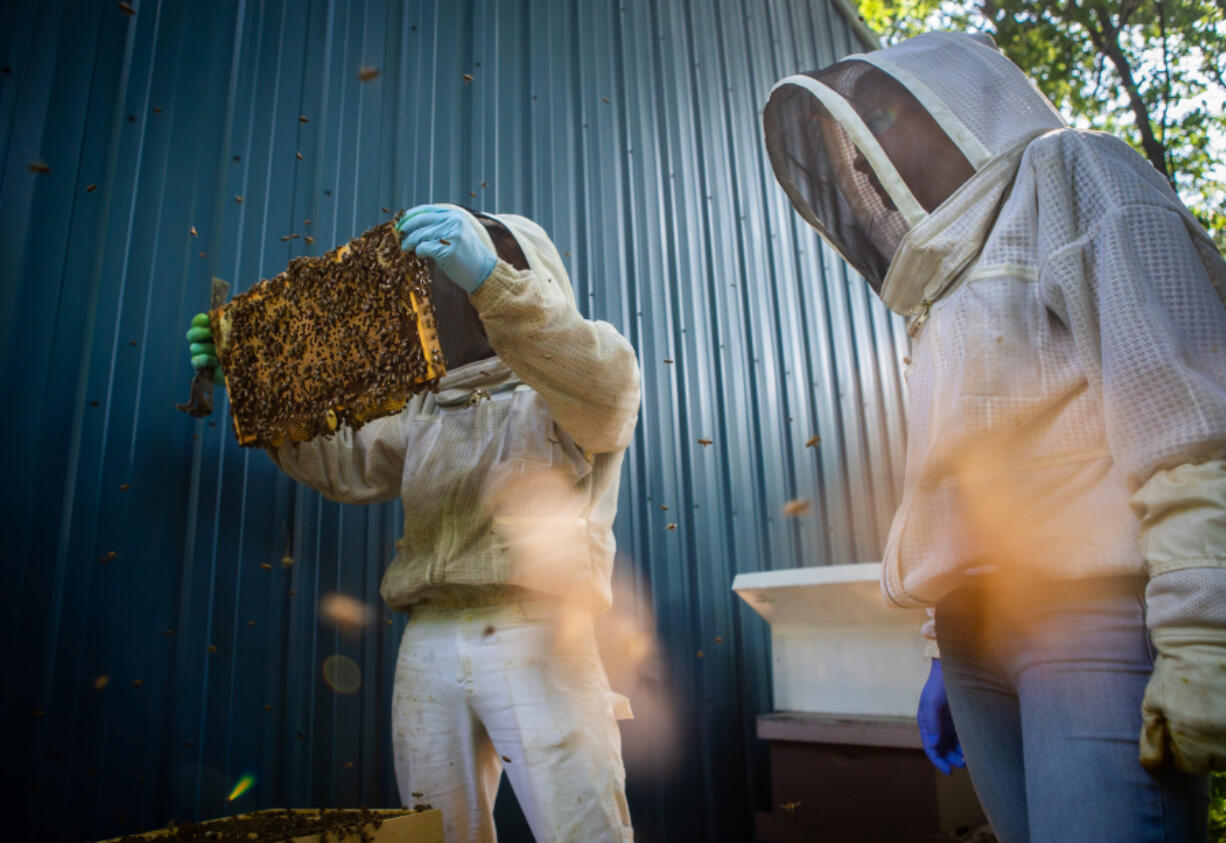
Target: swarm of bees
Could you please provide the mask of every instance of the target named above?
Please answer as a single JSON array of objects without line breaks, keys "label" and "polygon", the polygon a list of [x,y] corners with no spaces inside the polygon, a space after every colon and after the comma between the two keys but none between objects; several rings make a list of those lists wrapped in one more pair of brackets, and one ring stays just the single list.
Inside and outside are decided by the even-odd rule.
[{"label": "swarm of bees", "polygon": [[366,422],[399,411],[413,393],[435,388],[445,369],[432,306],[429,268],[423,259],[402,250],[394,222],[388,221],[320,257],[293,258],[286,270],[208,314],[230,398],[232,419],[240,446],[274,447],[333,433],[342,423],[356,429]]}]

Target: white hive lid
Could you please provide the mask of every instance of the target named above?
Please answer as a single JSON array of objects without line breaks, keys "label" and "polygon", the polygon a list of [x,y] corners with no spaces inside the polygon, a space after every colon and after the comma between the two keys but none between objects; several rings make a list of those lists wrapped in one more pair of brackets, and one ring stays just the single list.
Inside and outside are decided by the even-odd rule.
[{"label": "white hive lid", "polygon": [[879,587],[881,562],[864,563],[800,568],[740,574],[735,577],[732,589],[770,624],[792,624],[852,626],[862,624],[877,626],[884,624],[915,626],[914,613],[886,606]]}]

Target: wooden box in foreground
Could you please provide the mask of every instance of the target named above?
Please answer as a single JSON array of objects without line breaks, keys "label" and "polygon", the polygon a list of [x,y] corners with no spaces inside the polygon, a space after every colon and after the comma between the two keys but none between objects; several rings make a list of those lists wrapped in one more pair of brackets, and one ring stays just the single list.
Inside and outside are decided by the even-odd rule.
[{"label": "wooden box in foreground", "polygon": [[275,447],[286,441],[302,441],[335,431],[341,423],[357,428],[369,420],[398,412],[412,394],[434,386],[446,370],[437,335],[427,262],[402,249],[394,222],[388,221],[320,257],[295,258],[284,271],[208,314],[230,399],[233,424],[240,446]]},{"label": "wooden box in foreground", "polygon": [[[216,841],[222,843],[257,841],[291,841],[295,843],[324,843],[325,839],[334,843],[443,843],[443,824],[441,811],[424,807],[417,809],[360,810],[272,809],[116,838],[104,843],[168,843],[172,841]],[[319,829],[303,834],[296,834],[314,826]]]}]

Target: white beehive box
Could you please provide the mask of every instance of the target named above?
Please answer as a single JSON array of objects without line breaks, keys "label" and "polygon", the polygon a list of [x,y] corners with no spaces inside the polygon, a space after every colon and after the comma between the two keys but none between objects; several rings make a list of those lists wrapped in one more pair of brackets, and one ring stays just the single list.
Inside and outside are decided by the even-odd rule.
[{"label": "white beehive box", "polygon": [[925,641],[920,630],[926,619],[926,612],[887,607],[879,590],[880,563],[863,563],[741,574],[735,577],[732,589],[770,624],[773,659],[772,679],[775,710],[878,717],[913,717],[930,665],[924,657]]}]

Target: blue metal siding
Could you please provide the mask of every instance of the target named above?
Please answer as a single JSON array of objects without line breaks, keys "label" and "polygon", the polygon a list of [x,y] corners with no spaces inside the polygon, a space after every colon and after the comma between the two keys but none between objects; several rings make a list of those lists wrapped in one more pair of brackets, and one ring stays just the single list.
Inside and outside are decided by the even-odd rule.
[{"label": "blue metal siding", "polygon": [[[283,477],[263,455],[235,447],[223,397],[212,421],[196,422],[174,409],[191,377],[182,335],[216,274],[242,292],[298,254],[317,254],[385,218],[381,210],[434,200],[532,216],[550,231],[569,264],[582,310],[619,327],[640,351],[644,408],[624,474],[617,531],[622,567],[654,601],[670,690],[685,725],[681,757],[666,781],[629,771],[630,804],[640,839],[750,840],[754,810],[770,810],[762,745],[754,739],[754,715],[771,707],[768,630],[728,589],[736,572],[876,559],[896,498],[904,428],[900,363],[907,341],[900,324],[792,212],[762,150],[759,110],[775,80],[861,48],[833,0],[465,0],[461,2],[139,2],[132,17],[112,3],[17,0],[0,17],[0,382],[9,403],[0,423],[5,449],[3,590],[5,678],[0,714],[10,731],[3,786],[17,806],[15,839],[78,840],[257,806],[397,804],[387,733],[393,664],[403,622],[381,610],[367,635],[349,639],[316,622],[320,596],[339,590],[379,607],[378,582],[401,526],[398,506],[341,507]],[[364,674],[359,693],[339,696],[320,680],[320,663],[335,652],[353,658]],[[234,779],[251,770],[259,783],[247,797],[226,803]],[[525,835],[503,795],[504,840]],[[784,518],[784,501],[813,499],[807,518]],[[365,64],[382,72],[365,84],[355,74]]]}]

